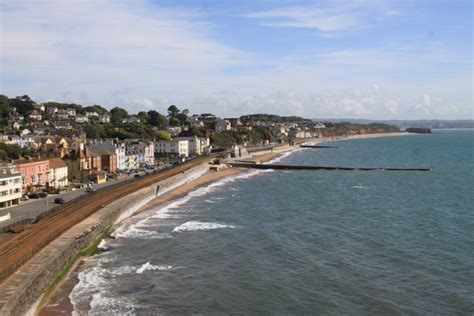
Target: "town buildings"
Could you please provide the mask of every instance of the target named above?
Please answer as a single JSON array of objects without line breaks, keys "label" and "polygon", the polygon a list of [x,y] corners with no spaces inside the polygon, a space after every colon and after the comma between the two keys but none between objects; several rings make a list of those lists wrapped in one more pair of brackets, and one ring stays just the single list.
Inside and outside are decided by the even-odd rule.
[{"label": "town buildings", "polygon": [[62,189],[68,185],[68,169],[66,163],[60,158],[53,158],[49,160],[49,167],[50,171],[49,176],[49,186],[54,188],[57,189]]},{"label": "town buildings", "polygon": [[22,178],[21,174],[18,170],[14,164],[8,163],[0,163],[0,207],[7,207],[19,204],[20,199],[22,196]]},{"label": "town buildings", "polygon": [[189,157],[189,141],[187,140],[174,139],[169,141],[161,140],[156,142],[155,145],[155,153],[158,155],[162,155],[171,154],[176,155],[179,157]]},{"label": "town buildings", "polygon": [[25,192],[38,191],[47,187],[49,183],[49,160],[20,160],[14,162],[21,174],[22,180],[22,190]]}]

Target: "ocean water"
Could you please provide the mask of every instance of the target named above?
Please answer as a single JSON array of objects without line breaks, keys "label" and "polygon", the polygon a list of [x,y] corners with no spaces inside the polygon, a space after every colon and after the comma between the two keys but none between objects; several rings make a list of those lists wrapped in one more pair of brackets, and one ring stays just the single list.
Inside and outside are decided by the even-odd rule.
[{"label": "ocean water", "polygon": [[79,282],[69,296],[78,314],[89,309],[93,315],[124,314],[166,314],[317,315],[473,315],[474,308],[474,131],[440,131],[435,134],[342,141],[333,143],[339,149],[302,149],[280,159],[281,163],[357,166],[432,166],[433,172],[357,171],[251,171],[201,188],[166,206],[153,209],[125,221],[115,239],[101,244],[109,250],[89,259],[79,272]]}]

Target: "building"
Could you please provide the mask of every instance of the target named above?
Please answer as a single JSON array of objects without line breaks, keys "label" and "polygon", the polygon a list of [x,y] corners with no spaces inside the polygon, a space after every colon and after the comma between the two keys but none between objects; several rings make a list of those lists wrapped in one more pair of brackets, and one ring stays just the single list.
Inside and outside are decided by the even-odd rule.
[{"label": "building", "polygon": [[99,121],[99,122],[103,124],[107,124],[110,123],[110,118],[111,118],[109,114],[105,113],[101,115],[100,114]]},{"label": "building", "polygon": [[200,138],[196,136],[180,136],[173,139],[175,140],[188,141],[188,146],[189,156],[193,156],[202,155],[204,152],[205,148],[209,146],[209,138]]},{"label": "building", "polygon": [[22,190],[25,192],[38,191],[49,186],[49,160],[19,160],[14,162],[22,176]]},{"label": "building", "polygon": [[81,182],[94,181],[97,183],[102,183],[106,181],[105,173],[102,170],[102,157],[99,155],[91,151],[81,142],[76,142],[63,158],[68,168],[68,180],[71,182]]},{"label": "building", "polygon": [[242,125],[242,124],[239,118],[225,118],[224,120],[228,121],[229,123],[230,121],[231,128],[237,128],[237,127]]},{"label": "building", "polygon": [[7,207],[19,204],[20,199],[22,196],[22,177],[16,166],[10,163],[0,163],[0,207]]},{"label": "building", "polygon": [[88,150],[96,155],[101,157],[101,169],[104,171],[112,172],[116,172],[117,170],[117,156],[115,152],[115,148],[106,148],[102,146],[99,146],[94,143],[95,144],[88,145]]},{"label": "building", "polygon": [[60,120],[68,120],[69,116],[68,111],[66,110],[60,109],[58,110],[57,110],[55,114],[57,119]]},{"label": "building", "polygon": [[174,139],[169,141],[161,140],[156,142],[155,145],[155,154],[161,155],[165,155],[169,154],[176,155],[180,157],[189,157],[189,141],[187,140]]},{"label": "building", "polygon": [[131,170],[139,168],[139,151],[133,146],[126,146],[126,148],[125,152],[126,158],[125,162],[127,167],[126,169]]},{"label": "building", "polygon": [[99,114],[97,112],[93,111],[91,112],[86,112],[86,116],[90,118],[98,118],[99,116]]},{"label": "building", "polygon": [[55,188],[56,189],[61,189],[68,185],[68,169],[66,163],[60,158],[53,158],[49,160],[49,166],[50,170],[49,177],[49,182],[50,186]]},{"label": "building", "polygon": [[89,117],[85,115],[77,115],[75,118],[75,122],[78,123],[87,123],[89,121]]},{"label": "building", "polygon": [[141,142],[137,144],[135,144],[135,148],[140,152],[139,158],[139,162],[146,165],[154,165],[154,157],[155,151],[153,142]]},{"label": "building", "polygon": [[41,112],[37,111],[38,110],[34,110],[30,113],[29,117],[33,120],[41,121],[42,120],[42,116]]},{"label": "building", "polygon": [[68,115],[69,116],[75,117],[76,115],[76,109],[72,108],[69,108],[66,110]]},{"label": "building", "polygon": [[220,132],[226,131],[231,129],[231,124],[229,121],[221,119],[216,119],[215,122],[215,131],[218,133],[222,133]]},{"label": "building", "polygon": [[124,170],[128,169],[126,158],[125,145],[126,144],[117,142],[111,141],[103,141],[99,142],[94,142],[94,146],[96,146],[110,151],[114,151],[116,156],[116,169],[120,170]]}]

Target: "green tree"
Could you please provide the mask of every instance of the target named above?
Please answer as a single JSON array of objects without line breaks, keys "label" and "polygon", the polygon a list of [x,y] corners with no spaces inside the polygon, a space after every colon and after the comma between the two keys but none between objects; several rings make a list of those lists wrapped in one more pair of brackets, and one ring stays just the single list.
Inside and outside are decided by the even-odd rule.
[{"label": "green tree", "polygon": [[1,150],[0,148],[0,161],[6,161],[8,158],[8,156],[5,150]]},{"label": "green tree", "polygon": [[174,105],[170,105],[167,110],[168,112],[168,117],[174,117],[181,111]]},{"label": "green tree", "polygon": [[100,130],[95,126],[91,124],[87,124],[84,128],[84,132],[86,133],[86,137],[90,139],[98,139],[100,136]]},{"label": "green tree", "polygon": [[167,141],[171,140],[171,136],[170,133],[169,133],[165,131],[159,131],[157,135],[157,137],[159,140],[163,140]]},{"label": "green tree", "polygon": [[118,126],[122,125],[123,118],[124,119],[125,119],[129,117],[129,116],[128,112],[124,109],[119,107],[114,107],[114,108],[110,110],[111,118],[111,123],[112,121],[113,125]]},{"label": "green tree", "polygon": [[149,118],[148,120],[148,124],[152,125],[152,126],[160,128],[164,128],[167,124],[167,120],[165,116],[156,111],[152,110],[151,110],[147,113]]},{"label": "green tree", "polygon": [[11,106],[16,108],[18,113],[26,117],[32,112],[33,108],[34,101],[27,95],[23,95],[25,96],[18,96],[14,99],[10,99],[10,102]]}]

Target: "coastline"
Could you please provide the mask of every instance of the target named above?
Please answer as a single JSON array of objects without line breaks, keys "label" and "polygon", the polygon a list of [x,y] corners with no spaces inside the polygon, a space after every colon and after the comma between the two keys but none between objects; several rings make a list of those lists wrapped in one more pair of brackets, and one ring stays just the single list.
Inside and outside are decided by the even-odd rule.
[{"label": "coastline", "polygon": [[[153,199],[128,216],[132,217],[151,208],[161,205],[163,206],[185,196],[189,193],[199,188],[210,184],[224,178],[233,176],[250,171],[248,169],[228,167],[218,171],[209,171],[196,178]],[[84,258],[79,258],[72,268],[67,272],[63,278],[47,296],[41,303],[34,312],[34,315],[48,315],[54,312],[73,312],[74,308],[69,298],[70,293],[78,282],[77,273],[84,261]],[[354,135],[346,137],[325,137],[308,140],[309,143],[322,143],[336,141],[358,139],[401,136],[414,135],[406,132],[390,133],[374,134]],[[270,161],[299,149],[299,146],[292,146],[285,145],[275,149],[270,153],[256,153],[251,159],[261,163]]]}]

